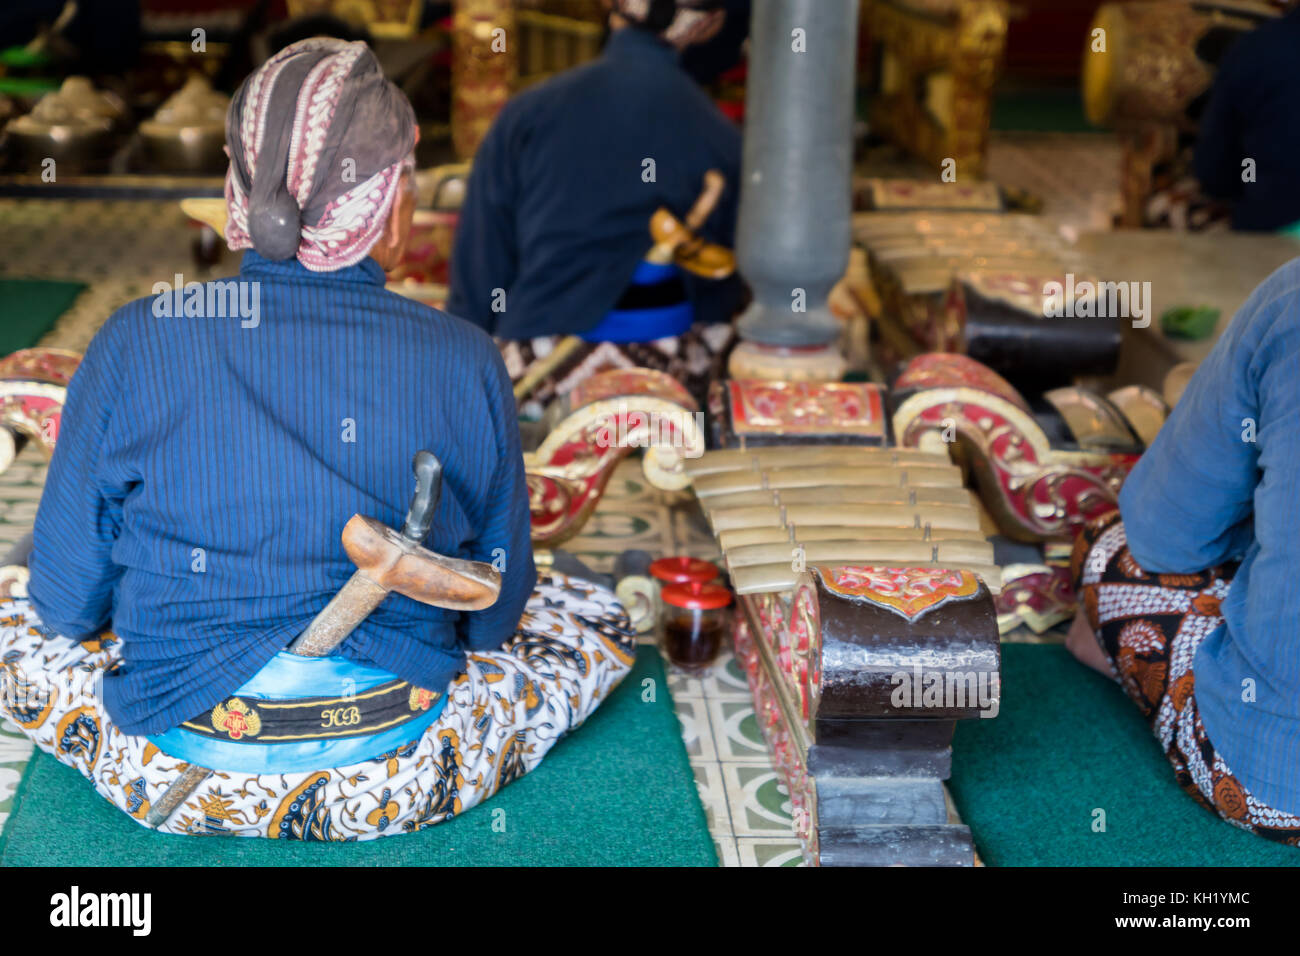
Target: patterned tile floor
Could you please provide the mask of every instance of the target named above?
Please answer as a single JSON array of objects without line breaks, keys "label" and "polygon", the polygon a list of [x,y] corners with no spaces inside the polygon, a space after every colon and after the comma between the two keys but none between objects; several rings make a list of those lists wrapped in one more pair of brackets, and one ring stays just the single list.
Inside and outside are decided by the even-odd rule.
[{"label": "patterned tile floor", "polygon": [[[704,676],[689,676],[670,668],[669,686],[682,727],[683,737],[721,865],[802,866],[798,841],[794,838],[788,796],[770,762],[755,715],[744,675],[728,648]],[[595,570],[609,572],[618,553],[630,547],[644,548],[655,554],[688,554],[716,561],[720,553],[693,501],[672,501],[647,485],[634,459],[621,464],[598,509],[582,535],[565,546]]]},{"label": "patterned tile floor", "polygon": [[[234,272],[236,260],[230,253],[211,273],[195,268],[189,253],[194,231],[175,203],[138,201],[88,203],[63,200],[0,200],[0,275],[76,279],[90,284],[41,344],[83,350],[102,321],[121,304],[148,293],[154,283],[182,273],[187,281]],[[796,866],[802,863],[793,834],[788,800],[766,755],[743,676],[728,651],[702,679],[672,673],[670,683],[691,762],[721,863],[727,866]],[[989,160],[990,175],[1001,183],[1034,191],[1045,199],[1045,213],[1076,229],[1105,228],[1118,200],[1118,147],[1111,138],[1097,135],[994,133]],[[687,553],[714,559],[718,554],[697,510],[667,500],[646,485],[635,462],[624,462],[587,528],[568,547],[596,570],[609,571],[616,555],[629,548],[643,548],[657,554]],[[30,448],[0,478],[0,551],[30,529],[45,476],[45,464]],[[15,787],[30,756],[31,746],[11,727],[0,724],[0,828],[8,817]],[[1060,640],[1060,631],[1039,638],[1024,630],[1007,636],[1011,640]]]}]

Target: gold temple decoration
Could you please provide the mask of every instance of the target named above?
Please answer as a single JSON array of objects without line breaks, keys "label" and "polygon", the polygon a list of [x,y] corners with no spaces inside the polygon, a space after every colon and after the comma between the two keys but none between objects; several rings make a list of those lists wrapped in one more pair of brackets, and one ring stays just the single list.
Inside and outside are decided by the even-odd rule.
[{"label": "gold temple decoration", "polygon": [[418,29],[421,11],[423,6],[421,0],[287,0],[287,8],[290,17],[330,14],[359,26],[365,26],[375,38],[406,38],[414,35]]},{"label": "gold temple decoration", "polygon": [[862,12],[874,44],[878,45],[880,88],[871,116],[876,129],[906,149],[940,168],[945,159],[954,159],[960,180],[983,177],[991,114],[991,95],[1005,45],[1009,5],[1001,0],[870,0]]},{"label": "gold temple decoration", "polygon": [[519,35],[514,3],[510,0],[456,0],[454,7],[452,58],[452,141],[457,155],[463,159],[470,159],[513,90],[517,80]]}]

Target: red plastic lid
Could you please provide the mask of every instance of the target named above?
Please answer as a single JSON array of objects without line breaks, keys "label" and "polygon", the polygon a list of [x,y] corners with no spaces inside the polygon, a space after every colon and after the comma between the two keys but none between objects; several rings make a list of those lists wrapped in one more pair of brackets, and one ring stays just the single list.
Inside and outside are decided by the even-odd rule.
[{"label": "red plastic lid", "polygon": [[664,603],[677,607],[692,609],[717,609],[725,607],[731,603],[732,597],[730,590],[719,583],[692,581],[690,582],[665,585],[661,591],[661,597]]},{"label": "red plastic lid", "polygon": [[666,583],[685,583],[696,581],[703,583],[715,579],[719,573],[718,568],[710,562],[686,556],[674,556],[659,559],[652,562],[649,569],[652,576]]}]

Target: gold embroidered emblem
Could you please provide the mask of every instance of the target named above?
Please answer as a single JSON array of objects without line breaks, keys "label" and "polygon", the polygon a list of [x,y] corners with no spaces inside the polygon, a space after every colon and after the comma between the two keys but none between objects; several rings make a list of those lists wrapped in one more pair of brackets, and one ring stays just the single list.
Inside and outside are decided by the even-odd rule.
[{"label": "gold embroidered emblem", "polygon": [[216,731],[228,734],[231,739],[238,740],[246,736],[255,737],[261,730],[261,720],[257,712],[238,698],[232,698],[224,705],[219,703],[214,707],[211,717],[212,725]]},{"label": "gold embroidered emblem", "polygon": [[409,706],[412,711],[427,711],[440,698],[441,694],[417,687],[412,687],[410,692],[409,701]]},{"label": "gold embroidered emblem", "polygon": [[355,726],[361,724],[361,714],[359,708],[355,706],[323,710],[321,714],[321,727],[326,729],[334,727]]}]

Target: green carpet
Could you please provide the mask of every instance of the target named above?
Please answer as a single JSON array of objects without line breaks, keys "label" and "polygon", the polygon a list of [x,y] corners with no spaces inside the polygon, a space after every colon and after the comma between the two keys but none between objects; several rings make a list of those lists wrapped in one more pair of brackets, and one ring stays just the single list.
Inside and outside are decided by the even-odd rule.
[{"label": "green carpet", "polygon": [[34,345],[69,307],[85,287],[85,283],[34,279],[0,279],[0,356]]},{"label": "green carpet", "polygon": [[[714,866],[717,862],[659,657],[653,647],[641,646],[633,671],[581,729],[556,745],[539,768],[461,816],[418,833],[347,845],[306,844],[256,839],[165,836],[146,830],[96,794],[78,773],[42,753],[33,760],[19,786],[14,813],[0,838],[0,866],[495,866],[627,865]],[[493,832],[494,810],[504,810],[505,832]],[[653,681],[655,701],[643,702],[645,680]]]},{"label": "green carpet", "polygon": [[[1300,866],[1300,850],[1273,844],[1219,820],[1178,787],[1166,758],[1139,712],[1116,684],[1076,662],[1061,645],[1004,644],[1002,650],[1002,709],[997,719],[960,721],[955,740],[951,793],[985,863],[997,866]],[[1093,832],[1095,810],[1105,810],[1105,832]]]},{"label": "green carpet", "polygon": [[1077,88],[1065,89],[1048,89],[1004,90],[995,94],[992,106],[991,129],[1000,131],[1065,132],[1102,132],[1088,122],[1084,113],[1081,93]]}]

